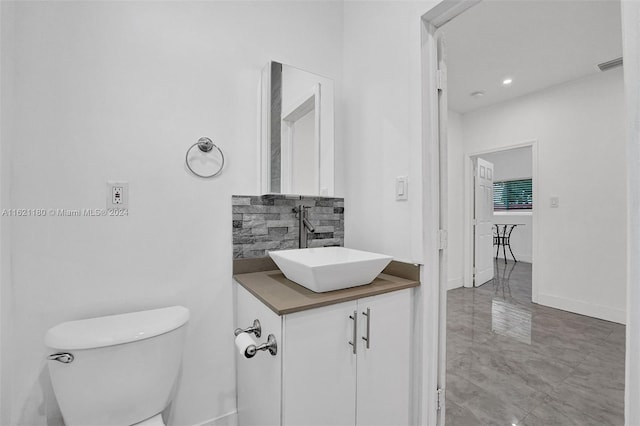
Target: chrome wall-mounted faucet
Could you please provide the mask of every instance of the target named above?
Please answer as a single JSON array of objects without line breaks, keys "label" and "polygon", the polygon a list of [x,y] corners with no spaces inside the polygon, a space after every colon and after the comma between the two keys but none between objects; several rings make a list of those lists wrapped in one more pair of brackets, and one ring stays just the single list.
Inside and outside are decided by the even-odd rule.
[{"label": "chrome wall-mounted faucet", "polygon": [[307,219],[307,211],[309,208],[309,206],[300,205],[292,210],[292,211],[296,213],[296,217],[299,223],[299,248],[307,248],[308,244],[308,236],[307,231],[312,233],[316,230]]}]

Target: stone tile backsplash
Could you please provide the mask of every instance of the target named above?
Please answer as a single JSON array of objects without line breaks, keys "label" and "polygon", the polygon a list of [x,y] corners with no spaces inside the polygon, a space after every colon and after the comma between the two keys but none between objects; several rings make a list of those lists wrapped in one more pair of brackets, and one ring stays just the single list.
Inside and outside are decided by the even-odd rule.
[{"label": "stone tile backsplash", "polygon": [[267,256],[267,251],[298,248],[298,222],[293,208],[301,204],[309,207],[307,218],[315,228],[315,233],[308,233],[308,247],[339,246],[344,246],[344,198],[315,197],[273,194],[258,196],[249,196],[233,195],[232,200],[233,217],[232,221],[233,231],[233,258],[253,258]]}]

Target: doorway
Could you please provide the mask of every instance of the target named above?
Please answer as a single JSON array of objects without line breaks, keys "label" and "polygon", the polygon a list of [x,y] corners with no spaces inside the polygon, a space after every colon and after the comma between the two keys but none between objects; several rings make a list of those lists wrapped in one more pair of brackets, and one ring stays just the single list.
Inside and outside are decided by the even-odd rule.
[{"label": "doorway", "polygon": [[[492,240],[489,246],[482,249],[490,251],[496,275],[504,279],[505,267],[498,268],[501,264],[523,262],[531,264],[533,277],[533,262],[536,244],[535,234],[538,230],[535,212],[537,200],[537,140],[502,147],[501,149],[469,153],[464,156],[465,170],[464,195],[464,219],[465,223],[464,246],[465,258],[464,270],[469,279],[463,281],[465,287],[476,287],[491,281],[483,277],[477,280],[477,239],[474,232],[474,224],[477,220],[474,213],[477,209],[477,195],[474,190],[476,177],[481,172],[477,165],[479,159],[491,164],[491,177],[493,189],[490,208],[491,214]],[[535,282],[532,278],[530,293],[534,294]],[[455,283],[448,289],[456,288]]]},{"label": "doorway", "polygon": [[[555,283],[559,281],[563,284],[572,280],[576,282],[584,282],[588,281],[590,277],[586,277],[586,280],[581,280],[579,271],[574,276],[570,275],[563,276],[560,280],[551,278],[551,270],[559,271],[559,269],[555,269],[557,265],[549,264],[546,257],[555,256],[570,261],[574,261],[581,256],[575,253],[579,252],[580,248],[575,245],[576,240],[580,240],[580,238],[576,238],[570,233],[578,231],[572,227],[571,222],[564,222],[561,220],[567,218],[562,216],[570,212],[571,209],[569,205],[565,204],[566,200],[570,203],[574,201],[574,197],[578,198],[586,193],[580,194],[582,190],[572,191],[572,184],[568,184],[565,188],[563,184],[555,185],[550,185],[556,182],[561,182],[557,174],[553,178],[549,178],[550,175],[549,170],[553,169],[553,161],[549,163],[548,153],[547,149],[554,149],[561,145],[552,146],[548,144],[549,139],[546,134],[540,140],[542,144],[544,157],[543,166],[545,178],[543,180],[544,185],[542,187],[544,196],[542,204],[538,203],[545,209],[546,219],[550,217],[549,215],[555,215],[555,221],[545,221],[545,237],[553,236],[557,237],[558,246],[549,243],[549,238],[543,239],[541,246],[537,248],[544,254],[543,259],[547,261],[544,265],[543,271],[544,273],[542,282],[546,285],[551,281]],[[621,305],[619,300],[612,300],[611,303],[599,303],[605,300],[597,300],[599,295],[603,295],[601,289],[586,289],[585,293],[575,298],[568,297],[566,293],[559,292],[555,293],[551,291],[549,286],[543,288],[542,293],[538,295],[537,300],[541,305],[545,305],[549,307],[544,309],[559,308],[563,310],[558,312],[574,312],[569,315],[572,321],[574,318],[572,315],[580,314],[592,317],[586,321],[594,325],[593,329],[601,327],[602,334],[599,338],[605,339],[600,342],[605,342],[607,338],[615,336],[619,337],[625,333],[619,331],[620,327],[614,322],[624,322],[625,318],[624,313],[624,301]],[[530,139],[535,134],[531,130],[530,123],[518,121],[516,115],[524,111],[522,104],[514,104],[512,100],[516,98],[522,99],[527,96],[533,96],[534,92],[522,93],[514,97],[500,100],[493,104],[489,103],[481,106],[484,108],[493,108],[493,112],[500,108],[497,104],[503,103],[503,107],[508,102],[512,102],[508,108],[503,108],[504,115],[499,119],[494,116],[492,117],[487,114],[476,113],[468,134],[465,130],[465,136],[467,135],[481,141],[481,143],[474,142],[475,151],[469,150],[470,152],[487,151],[493,148],[502,148],[507,145],[504,142],[500,143],[501,140],[510,139],[512,144],[514,140]],[[503,130],[505,122],[507,126],[517,127],[520,129],[529,129],[528,137],[512,137],[512,135],[506,135]],[[585,172],[580,161],[576,162],[572,160],[571,164],[572,168],[565,168],[562,172],[566,175],[574,175],[568,177],[573,178]],[[584,158],[585,152],[596,157],[600,155],[606,155],[606,153],[599,151],[597,145],[599,144],[593,144],[594,151],[588,150],[584,145],[580,148],[573,151],[574,155],[579,152],[584,152],[580,155],[580,160],[593,160],[593,158]],[[574,94],[578,92],[585,94],[584,86],[581,91],[577,88],[581,85],[577,83],[568,88],[567,87],[559,88],[564,82],[560,82],[554,85],[550,86],[540,90],[547,90],[546,96],[554,89],[562,89],[566,92],[571,92],[575,90]],[[516,415],[512,418],[504,418],[499,420],[510,421],[514,424],[517,424],[524,419],[523,415],[535,415],[533,407],[527,411]],[[624,272],[619,276],[616,276],[614,280],[616,287],[616,291],[623,289],[622,294],[622,298],[624,299],[624,290],[626,282],[626,277]],[[616,205],[619,210],[626,211],[626,197],[620,199],[613,197],[614,201],[610,201],[610,205]],[[488,304],[494,313],[504,313],[509,311],[506,307],[497,303]],[[615,146],[618,148],[622,147],[621,151],[624,151],[624,144],[625,142],[624,135],[617,134],[612,138],[616,140]],[[516,79],[509,78],[512,76],[504,75],[500,79],[501,81],[496,86],[512,84]],[[477,90],[471,91],[467,88],[465,90],[470,99],[487,98],[485,95],[490,92],[480,94],[474,98],[470,95],[481,91]],[[552,359],[551,365],[554,361],[559,361],[557,368],[561,370],[562,366],[562,362],[572,362],[569,360],[564,360],[559,357],[554,358],[548,357],[544,359]],[[530,310],[529,324],[535,328],[535,323],[534,319],[536,314],[542,314],[539,312],[534,312]],[[617,107],[616,113],[624,117],[624,100]],[[440,199],[440,201],[446,215],[448,201],[446,196]],[[622,160],[609,164],[617,164],[618,168],[624,170],[625,163],[623,154]],[[453,264],[453,257],[450,249],[452,241],[450,239],[449,244],[449,254],[444,256],[445,262],[448,257]],[[516,21],[511,15],[506,19],[503,15],[502,21],[511,24]],[[525,48],[519,45],[515,50],[512,56],[517,56],[518,51],[529,51]],[[585,126],[584,116],[582,125],[573,123],[575,129],[580,129],[589,126],[590,123]],[[591,223],[583,215],[573,222],[583,222]],[[527,315],[522,311],[520,317],[526,325]],[[466,271],[463,281],[463,285],[469,288]],[[596,104],[603,107],[603,102],[606,103],[605,99],[601,97]],[[507,3],[502,3],[493,6],[499,9],[503,9]],[[566,247],[575,247],[577,251],[572,254]],[[624,183],[624,177],[621,181],[620,176],[616,176],[616,172],[612,171],[616,179]],[[584,142],[588,136],[580,133],[580,130],[576,130],[575,134],[582,134]],[[464,162],[460,161],[457,167],[464,170]],[[519,401],[513,405],[522,407],[524,405],[523,401]],[[626,264],[616,269],[621,271],[626,271]],[[483,6],[484,2],[465,13],[469,13],[475,9]],[[443,150],[441,146],[441,152],[446,152],[448,148],[445,141]],[[550,23],[548,21],[543,27],[548,32]],[[540,392],[545,393],[544,389],[534,388],[534,392]],[[551,16],[551,12],[547,11],[541,14],[547,17]],[[512,25],[522,31],[525,27],[521,25]],[[590,242],[594,248],[598,246],[593,238]],[[580,83],[584,83],[589,77],[584,75]],[[608,77],[603,77],[603,80],[614,79],[610,73]],[[553,388],[559,383],[545,383]],[[599,420],[605,423],[610,423],[610,418]],[[494,29],[493,25],[485,23],[480,24]],[[588,186],[588,178],[583,179],[584,186]],[[481,400],[484,396],[473,395],[477,400]],[[446,358],[442,355],[440,365],[442,366]],[[622,81],[620,69],[619,74],[615,79]],[[486,59],[488,55],[481,53],[477,54]],[[491,365],[491,357],[488,361],[484,366]],[[493,328],[489,325],[490,332],[494,332],[496,328]],[[560,160],[564,155],[557,155],[556,159]],[[487,321],[491,321],[491,317],[479,320]],[[486,418],[484,419],[475,419],[486,422],[490,420]],[[448,15],[444,20],[450,20],[452,15]],[[441,111],[441,117],[446,116],[446,112]],[[617,405],[618,410],[617,415],[623,408]],[[518,2],[518,4],[526,6],[526,2]],[[511,310],[510,314],[516,314],[519,312]],[[504,362],[509,366],[509,360],[504,359]],[[526,365],[519,365],[522,369],[526,369]],[[456,390],[463,393],[466,389],[459,389]],[[496,44],[488,43],[484,43],[489,46],[493,46]],[[532,123],[537,122],[534,116],[534,120],[528,120]],[[536,14],[529,13],[528,16],[530,18]],[[450,221],[448,229],[452,229],[452,224]],[[448,62],[448,67],[451,72],[451,64]],[[450,76],[448,87],[453,79]],[[516,370],[514,365],[510,365],[511,369]],[[446,172],[447,167],[445,165],[442,169]],[[494,338],[495,336],[490,335],[484,337]],[[480,293],[476,293],[476,297],[481,297]],[[618,9],[617,16],[619,20],[620,14]],[[574,17],[575,12],[571,12],[571,17]],[[462,12],[458,11],[453,16],[457,15]],[[618,27],[618,35],[622,32]],[[587,259],[586,264],[588,269],[589,262]],[[478,371],[470,372],[478,375]],[[540,37],[535,40],[540,43]],[[593,167],[593,164],[586,168],[588,169]],[[540,12],[540,10],[534,10],[535,13]],[[437,20],[430,20],[431,24]],[[474,67],[467,67],[467,69],[474,69]],[[622,238],[623,242],[626,237],[623,235]],[[492,128],[490,132],[485,129]],[[602,322],[602,320],[610,320],[607,322]],[[558,106],[558,101],[553,104]],[[441,174],[441,179],[446,175]],[[620,382],[616,385],[619,389]],[[572,21],[564,19],[564,22]],[[626,257],[626,253],[623,253],[623,257]],[[481,360],[475,360],[482,364]],[[543,372],[538,376],[544,376]],[[531,258],[536,257],[533,253]],[[591,144],[586,146],[592,148]],[[622,223],[626,222],[624,217]],[[532,253],[535,252],[535,248],[533,248]],[[577,106],[580,107],[584,106],[584,104]],[[444,286],[441,283],[441,290]],[[549,345],[548,348],[550,348],[554,345]],[[598,414],[591,414],[595,416],[600,415]],[[575,18],[571,23],[575,23]],[[602,21],[598,24],[602,26]],[[436,34],[434,30],[431,34]],[[569,120],[564,120],[565,124]],[[624,128],[624,123],[620,127]],[[587,171],[585,176],[589,176]],[[550,393],[552,389],[547,389]],[[597,7],[601,6],[598,2]],[[558,114],[557,118],[562,117]],[[447,184],[443,185],[446,189]],[[581,204],[577,202],[576,206]],[[554,208],[558,210],[549,210]],[[580,263],[574,263],[575,266]],[[601,18],[602,14],[598,13]],[[535,302],[536,296],[533,297]],[[622,309],[618,308],[623,305]],[[531,109],[527,112],[531,113]],[[528,117],[532,117],[530,113]],[[467,155],[467,151],[463,154]],[[591,212],[587,212],[588,216]],[[589,246],[588,242],[585,246]],[[495,343],[500,339],[496,339]],[[624,98],[621,95],[620,99]],[[564,249],[560,248],[563,245]],[[444,12],[441,17],[445,15]],[[562,119],[566,118],[564,115]],[[483,127],[483,120],[485,126]],[[451,182],[448,183],[450,187]],[[498,336],[501,338],[505,336]],[[604,412],[607,410],[600,410]],[[537,25],[531,25],[534,27]],[[595,76],[593,79],[597,79]],[[597,89],[595,91],[599,93]],[[486,357],[484,361],[487,361]]]}]

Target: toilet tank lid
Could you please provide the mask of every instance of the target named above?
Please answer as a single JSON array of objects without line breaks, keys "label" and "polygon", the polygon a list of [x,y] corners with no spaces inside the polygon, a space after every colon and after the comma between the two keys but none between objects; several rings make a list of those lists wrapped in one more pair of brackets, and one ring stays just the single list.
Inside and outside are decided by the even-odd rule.
[{"label": "toilet tank lid", "polygon": [[189,310],[181,306],[173,306],[164,308],[72,321],[62,323],[48,330],[45,336],[45,343],[49,348],[62,349],[87,349],[103,347],[127,343],[146,339],[166,333],[184,325],[189,320]]}]

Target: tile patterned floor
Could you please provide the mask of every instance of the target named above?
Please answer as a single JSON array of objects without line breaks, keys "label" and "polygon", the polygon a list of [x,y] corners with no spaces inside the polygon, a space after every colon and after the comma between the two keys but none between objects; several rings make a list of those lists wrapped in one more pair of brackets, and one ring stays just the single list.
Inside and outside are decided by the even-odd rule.
[{"label": "tile patterned floor", "polygon": [[450,426],[513,425],[539,426],[566,425],[587,426],[624,425],[624,390],[625,326],[538,305],[531,303],[531,264],[521,262],[504,264],[502,260],[496,263],[497,278],[476,289],[463,288],[448,291],[447,339],[446,425]]}]

